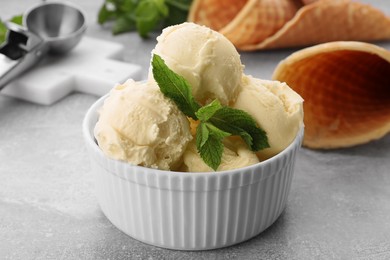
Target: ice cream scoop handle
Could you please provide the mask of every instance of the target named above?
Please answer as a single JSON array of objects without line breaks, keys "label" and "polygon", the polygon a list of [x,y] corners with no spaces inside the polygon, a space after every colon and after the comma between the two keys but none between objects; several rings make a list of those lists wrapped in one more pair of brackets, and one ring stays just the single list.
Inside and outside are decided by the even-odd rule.
[{"label": "ice cream scoop handle", "polygon": [[17,25],[8,23],[7,26],[9,29],[6,41],[0,47],[0,90],[8,84],[13,79],[28,69],[33,65],[38,62],[43,55],[47,52],[47,45],[39,37],[27,32],[24,28]]}]

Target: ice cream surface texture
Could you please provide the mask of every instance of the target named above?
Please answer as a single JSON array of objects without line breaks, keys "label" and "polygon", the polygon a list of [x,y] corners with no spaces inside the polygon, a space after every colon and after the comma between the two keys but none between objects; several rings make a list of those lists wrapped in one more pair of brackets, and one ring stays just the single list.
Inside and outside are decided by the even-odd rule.
[{"label": "ice cream surface texture", "polygon": [[303,125],[303,99],[285,83],[277,81],[271,81],[259,79],[249,76],[244,75],[242,89],[238,96],[236,101],[232,107],[243,110],[250,114],[256,121],[260,127],[266,131],[270,147],[256,153],[261,160],[266,159],[275,155],[287,147],[294,139],[299,130]]},{"label": "ice cream surface texture", "polygon": [[94,130],[94,134],[99,146],[108,157],[129,162],[131,164],[166,170],[174,170],[181,165],[182,156],[188,144],[192,138],[190,131],[188,119],[177,107],[172,101],[164,96],[153,82],[136,82],[132,80],[128,80],[123,85],[118,85],[112,89],[105,101],[103,106],[99,112],[99,119]]},{"label": "ice cream surface texture", "polygon": [[[241,78],[243,71],[243,66],[241,62],[239,54],[232,43],[221,34],[204,26],[191,23],[182,23],[182,24],[171,26],[164,29],[161,35],[156,38],[158,42],[152,53],[157,54],[163,58],[168,67],[186,79],[192,85],[192,92],[196,100],[203,105],[209,101],[217,98],[224,105],[234,102],[237,95],[240,90]],[[153,78],[150,72],[149,78]]]}]

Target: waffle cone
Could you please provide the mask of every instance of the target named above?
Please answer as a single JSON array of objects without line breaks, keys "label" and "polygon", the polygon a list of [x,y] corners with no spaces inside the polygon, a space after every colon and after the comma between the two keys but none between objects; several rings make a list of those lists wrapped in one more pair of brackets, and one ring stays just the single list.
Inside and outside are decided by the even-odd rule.
[{"label": "waffle cone", "polygon": [[346,147],[362,144],[382,137],[390,132],[390,52],[384,49],[371,44],[359,42],[333,42],[313,46],[294,53],[279,63],[274,72],[273,78],[286,83],[304,98],[304,115],[305,130],[304,145],[311,148],[325,148],[323,149]]},{"label": "waffle cone", "polygon": [[373,41],[377,40],[390,39],[390,18],[386,17],[383,13],[369,5],[343,0],[336,1],[332,0],[317,1],[300,9],[291,21],[285,24],[285,26],[272,36],[257,45],[247,45],[242,48],[246,50],[265,49],[313,45],[320,43],[335,41],[351,40],[360,41]]},{"label": "waffle cone", "polygon": [[195,0],[190,10],[189,21],[207,26],[224,34],[238,49],[245,50],[271,49],[291,47],[306,46],[332,41],[352,40],[357,41],[372,41],[390,39],[390,18],[378,10],[369,5],[347,0],[236,0],[220,1],[216,0]]},{"label": "waffle cone", "polygon": [[193,0],[188,17],[188,21],[203,25],[218,31],[224,27],[234,19],[234,18],[246,4],[249,0],[222,0],[224,1],[216,0]]},{"label": "waffle cone", "polygon": [[301,0],[303,3],[303,4],[307,5],[318,1],[320,0]]},{"label": "waffle cone", "polygon": [[301,4],[297,4],[295,1],[287,0],[281,0],[277,1],[273,0],[249,0],[246,4],[234,18],[234,19],[219,31],[224,35],[239,49],[245,49],[246,46],[255,45],[260,42],[261,42],[277,32],[281,28],[291,19],[292,19],[299,8]]}]

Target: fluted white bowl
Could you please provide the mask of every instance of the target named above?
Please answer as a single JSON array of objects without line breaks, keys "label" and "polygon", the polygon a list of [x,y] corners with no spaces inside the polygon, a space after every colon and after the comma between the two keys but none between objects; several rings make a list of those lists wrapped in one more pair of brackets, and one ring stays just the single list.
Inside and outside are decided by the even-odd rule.
[{"label": "fluted white bowl", "polygon": [[130,236],[145,243],[166,248],[184,250],[202,250],[219,248],[235,244],[249,239],[257,235],[267,228],[278,218],[285,207],[290,188],[293,175],[296,153],[301,145],[304,129],[300,130],[294,141],[283,151],[277,155],[267,160],[254,165],[238,169],[218,172],[205,172],[201,173],[165,171],[132,165],[126,162],[111,159],[105,156],[94,139],[93,130],[98,118],[97,110],[102,106],[105,97],[101,97],[87,112],[83,122],[83,133],[91,162],[91,167],[96,179],[96,188],[98,201],[102,210],[108,219],[119,229]]}]

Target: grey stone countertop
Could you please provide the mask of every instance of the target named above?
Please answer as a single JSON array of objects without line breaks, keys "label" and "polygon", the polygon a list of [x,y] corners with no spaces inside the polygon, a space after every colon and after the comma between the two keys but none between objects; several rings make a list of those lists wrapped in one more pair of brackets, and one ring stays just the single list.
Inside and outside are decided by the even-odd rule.
[{"label": "grey stone countertop", "polygon": [[[390,135],[371,143],[347,149],[324,151],[301,149],[297,159],[294,177],[286,208],[276,222],[261,234],[241,244],[221,249],[205,251],[176,251],[159,248],[142,243],[121,232],[108,221],[100,209],[94,194],[94,181],[81,132],[81,124],[86,111],[98,97],[79,93],[74,93],[50,106],[43,106],[0,95],[0,259],[202,259],[390,259]],[[97,11],[102,1],[89,0],[75,1],[86,11],[88,22],[87,36],[118,42],[126,46],[123,60],[142,65],[146,74],[150,58],[150,53],[156,42],[154,37],[144,41],[133,32],[113,37],[108,28],[96,24]],[[291,49],[245,53],[241,53],[242,61],[246,66],[245,73],[269,80],[276,63],[296,50]],[[20,13],[38,1],[26,0],[1,0],[0,17],[6,19],[13,14]],[[370,3],[390,15],[390,3],[386,1],[363,1]],[[390,50],[390,42],[377,44]]]}]

